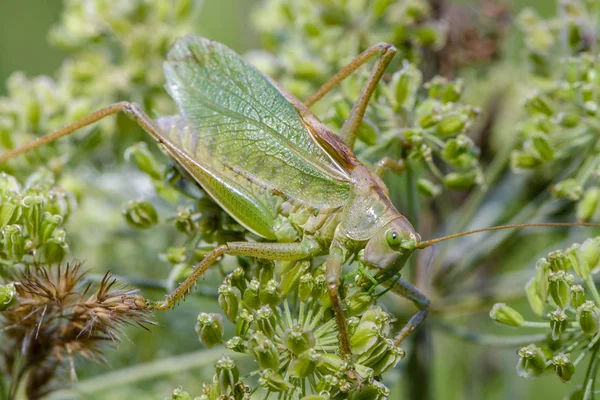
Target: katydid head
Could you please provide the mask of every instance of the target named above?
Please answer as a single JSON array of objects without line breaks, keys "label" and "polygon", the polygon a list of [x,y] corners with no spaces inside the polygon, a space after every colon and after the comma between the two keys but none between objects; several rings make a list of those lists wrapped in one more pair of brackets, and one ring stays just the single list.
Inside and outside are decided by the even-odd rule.
[{"label": "katydid head", "polygon": [[400,269],[412,253],[417,247],[420,240],[420,236],[415,231],[411,224],[404,217],[400,217],[391,221],[376,232],[367,242],[364,253],[364,261],[369,265],[384,270],[390,270],[396,268]]}]

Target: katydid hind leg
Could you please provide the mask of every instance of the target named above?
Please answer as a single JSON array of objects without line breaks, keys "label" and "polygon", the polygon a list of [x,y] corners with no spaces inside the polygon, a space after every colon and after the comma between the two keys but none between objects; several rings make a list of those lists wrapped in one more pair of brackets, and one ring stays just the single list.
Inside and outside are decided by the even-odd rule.
[{"label": "katydid hind leg", "polygon": [[218,261],[220,257],[227,254],[231,255],[255,257],[254,258],[284,261],[289,261],[305,259],[315,255],[315,248],[303,242],[286,243],[256,242],[232,242],[218,246],[207,255],[203,259],[189,276],[162,301],[156,303],[154,307],[158,311],[163,311],[172,308],[189,293],[196,283],[213,264]]},{"label": "katydid hind leg", "polygon": [[363,119],[367,105],[379,81],[396,53],[396,49],[393,45],[386,43],[379,43],[366,50],[354,59],[346,66],[338,72],[324,84],[308,99],[303,103],[308,107],[310,107],[323,97],[364,64],[374,57],[378,57],[376,62],[372,69],[367,81],[362,88],[361,92],[352,109],[348,118],[341,129],[339,134],[350,148],[353,148],[357,133]]},{"label": "katydid hind leg", "polygon": [[398,333],[395,338],[394,341],[396,345],[400,345],[425,319],[428,314],[430,305],[430,300],[414,286],[408,282],[402,277],[396,284],[391,287],[391,291],[411,301],[419,309]]}]

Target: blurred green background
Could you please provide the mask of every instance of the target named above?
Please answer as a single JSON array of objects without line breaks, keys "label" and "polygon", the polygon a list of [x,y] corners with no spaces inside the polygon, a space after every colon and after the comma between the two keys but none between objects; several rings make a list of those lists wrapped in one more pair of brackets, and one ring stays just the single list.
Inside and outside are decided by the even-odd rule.
[{"label": "blurred green background", "polygon": [[[201,350],[201,346],[193,329],[193,322],[199,309],[207,312],[219,310],[214,301],[206,302],[193,298],[176,310],[160,317],[161,326],[152,328],[150,333],[134,329],[128,330],[129,340],[123,340],[118,351],[108,351],[108,366],[81,361],[78,371],[80,380],[91,387],[104,388],[88,398],[163,398],[175,387],[182,383],[191,393],[198,393],[199,383],[212,377],[211,366],[221,353],[219,349],[209,352],[214,358],[207,357],[205,370],[185,368],[187,362],[197,364],[193,354],[186,358],[166,358],[171,361],[147,366],[156,373],[149,379],[137,381],[134,385],[120,386],[120,381],[133,378],[127,373],[141,373],[145,371],[120,371],[114,376],[103,375],[109,370],[151,361],[155,359]],[[498,350],[469,344],[441,334],[436,340],[435,388],[437,399],[505,399],[534,398],[559,399],[574,386],[565,387],[553,376],[527,380],[518,377],[513,369],[516,360],[514,349]],[[62,62],[64,54],[47,43],[46,35],[50,27],[58,21],[62,5],[62,0],[0,0],[0,81],[4,82],[13,71],[21,70],[29,75],[52,74]],[[250,9],[257,0],[206,0],[201,16],[197,22],[197,32],[212,39],[222,42],[242,53],[258,46],[258,39],[249,20]],[[513,0],[505,2],[510,6],[512,15],[516,15],[521,8],[532,6],[543,16],[552,13],[556,5],[552,0]],[[510,62],[516,62],[520,53],[520,41],[514,29],[505,43],[507,59],[506,74],[511,74]],[[400,379],[393,389],[393,399],[403,398]],[[64,398],[72,395],[61,391],[53,398]],[[5,87],[0,85],[0,94],[4,93]],[[176,370],[175,374],[162,373]]]}]

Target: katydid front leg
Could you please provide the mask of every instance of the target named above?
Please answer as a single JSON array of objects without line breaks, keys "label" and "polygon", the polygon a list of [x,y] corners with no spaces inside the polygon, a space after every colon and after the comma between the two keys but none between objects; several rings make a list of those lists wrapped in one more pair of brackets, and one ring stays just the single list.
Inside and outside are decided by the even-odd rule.
[{"label": "katydid front leg", "polygon": [[343,355],[349,361],[351,358],[351,348],[345,315],[339,293],[340,279],[344,257],[344,252],[342,247],[335,242],[331,245],[329,255],[326,262],[327,287],[336,320],[339,332],[340,348]]},{"label": "katydid front leg", "polygon": [[310,107],[323,97],[364,64],[377,55],[378,58],[352,109],[348,118],[340,130],[339,134],[344,140],[347,145],[352,149],[356,138],[357,132],[360,126],[370,99],[379,81],[396,53],[396,49],[393,45],[386,43],[379,43],[367,49],[338,72],[317,90],[317,92],[304,102],[305,106]]},{"label": "katydid front leg", "polygon": [[240,256],[246,256],[264,259],[283,261],[291,261],[309,258],[316,255],[321,252],[320,246],[314,241],[306,237],[302,242],[286,243],[239,242],[232,242],[218,246],[214,249],[206,256],[189,276],[175,289],[168,295],[164,301],[157,302],[154,306],[156,310],[161,311],[167,310],[175,306],[192,288],[203,275],[221,256],[226,254]]},{"label": "katydid front leg", "polygon": [[389,280],[383,283],[385,286],[391,286],[391,291],[409,300],[415,304],[419,310],[418,312],[414,314],[411,318],[395,337],[394,342],[396,346],[400,345],[424,320],[429,312],[430,300],[415,287],[403,278],[402,278],[395,284]]}]

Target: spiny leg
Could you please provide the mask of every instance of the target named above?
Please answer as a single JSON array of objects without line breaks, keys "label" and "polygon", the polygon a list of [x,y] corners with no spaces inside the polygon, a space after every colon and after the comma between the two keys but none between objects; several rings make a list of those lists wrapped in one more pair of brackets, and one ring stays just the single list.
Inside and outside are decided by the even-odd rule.
[{"label": "spiny leg", "polygon": [[369,76],[361,91],[361,92],[352,109],[348,118],[341,129],[339,134],[350,148],[353,148],[357,132],[364,116],[367,105],[379,81],[396,53],[396,49],[393,45],[386,43],[379,43],[366,50],[354,59],[345,67],[337,73],[318,89],[316,93],[306,100],[304,104],[309,108],[359,68],[373,57],[378,56],[377,61],[373,67]]},{"label": "spiny leg", "polygon": [[326,261],[327,287],[336,319],[339,332],[340,347],[342,354],[347,360],[351,360],[351,348],[348,330],[341,299],[339,294],[340,278],[342,270],[342,266],[344,259],[344,253],[342,248],[338,245],[333,244],[331,248],[329,255]]},{"label": "spiny leg", "polygon": [[159,311],[167,310],[175,306],[192,288],[204,273],[224,254],[253,257],[257,258],[284,261],[300,260],[312,256],[321,251],[312,242],[304,241],[305,242],[285,243],[238,242],[231,242],[217,247],[210,252],[187,278],[162,301],[155,304],[155,309]]},{"label": "spiny leg", "polygon": [[40,137],[24,145],[8,151],[0,155],[0,164],[5,162],[21,154],[39,147],[71,134],[82,128],[90,125],[112,115],[123,112],[138,123],[138,125],[146,131],[157,141],[164,144],[165,146],[170,147],[168,143],[164,143],[162,136],[151,118],[137,104],[128,102],[118,102],[100,109],[64,127]]},{"label": "spiny leg", "polygon": [[395,337],[394,341],[397,346],[405,340],[425,319],[429,312],[430,300],[415,287],[403,278],[402,278],[395,284],[389,281],[384,282],[384,285],[391,285],[391,291],[409,300],[415,304],[419,310],[418,312],[414,314],[411,318]]}]

